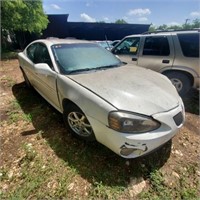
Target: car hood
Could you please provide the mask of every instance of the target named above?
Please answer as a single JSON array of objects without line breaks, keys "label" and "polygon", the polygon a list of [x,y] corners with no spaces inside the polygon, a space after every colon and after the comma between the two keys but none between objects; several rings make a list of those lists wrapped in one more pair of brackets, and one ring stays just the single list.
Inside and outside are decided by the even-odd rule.
[{"label": "car hood", "polygon": [[143,114],[148,115],[152,115],[156,113],[167,111],[176,107],[179,103],[179,97],[177,92],[175,88],[167,78],[160,74],[151,70],[138,67],[131,65],[126,65],[126,66],[104,70],[93,72],[75,75],[71,75],[68,77],[76,82],[86,88],[114,106],[116,109],[129,111]]}]

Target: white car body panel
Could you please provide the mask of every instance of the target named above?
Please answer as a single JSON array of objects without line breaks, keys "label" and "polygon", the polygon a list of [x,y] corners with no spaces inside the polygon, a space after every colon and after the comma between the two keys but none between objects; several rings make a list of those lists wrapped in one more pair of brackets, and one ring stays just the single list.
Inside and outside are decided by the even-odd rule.
[{"label": "white car body panel", "polygon": [[[137,67],[127,66],[118,68],[110,69],[93,73],[74,75],[69,78],[71,78],[80,84],[97,94],[120,110],[130,110],[128,111],[144,114],[149,116],[155,113],[166,111],[172,109],[178,105],[178,95],[174,86],[170,84],[167,78],[161,75],[150,70],[144,69]],[[142,105],[146,105],[145,107]]]},{"label": "white car body panel", "polygon": [[[164,144],[172,138],[173,138],[178,131],[178,129],[173,119],[174,116],[178,113],[183,111],[183,107],[180,105],[174,109],[167,112],[160,113],[153,115],[153,118],[163,123],[159,129],[147,133],[135,134],[128,134],[120,133],[111,129],[110,129],[102,124],[98,121],[94,119],[89,118],[90,121],[93,125],[96,136],[97,141],[98,141],[106,146],[115,152],[123,157],[128,158],[134,158],[143,155],[147,154],[160,146]],[[127,156],[124,156],[119,153],[124,146],[128,148],[132,148],[136,150],[131,154]],[[179,128],[182,126],[181,124]]]}]

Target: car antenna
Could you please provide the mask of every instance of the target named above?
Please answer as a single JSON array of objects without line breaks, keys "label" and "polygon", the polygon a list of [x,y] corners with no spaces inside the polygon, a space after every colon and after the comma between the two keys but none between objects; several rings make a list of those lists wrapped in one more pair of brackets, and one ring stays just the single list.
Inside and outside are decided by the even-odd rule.
[{"label": "car antenna", "polygon": [[105,39],[107,44],[109,48],[111,48],[109,42],[108,44],[107,36],[105,34]]}]

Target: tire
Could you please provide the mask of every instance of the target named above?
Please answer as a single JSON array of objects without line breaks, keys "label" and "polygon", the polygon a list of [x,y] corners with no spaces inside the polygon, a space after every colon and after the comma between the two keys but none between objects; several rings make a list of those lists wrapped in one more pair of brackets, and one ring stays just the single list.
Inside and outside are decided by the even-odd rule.
[{"label": "tire", "polygon": [[173,72],[168,72],[163,75],[165,75],[169,78],[172,83],[176,88],[180,96],[183,96],[191,89],[192,85],[190,78],[185,74],[180,72],[176,72],[172,71]]},{"label": "tire", "polygon": [[27,87],[30,88],[32,88],[32,86],[29,80],[28,79],[28,78],[25,73],[23,69],[21,68],[22,73]]},{"label": "tire", "polygon": [[63,116],[64,122],[68,131],[75,137],[82,140],[87,141],[95,141],[95,135],[94,135],[92,127],[89,122],[87,118],[80,108],[73,104],[70,104],[63,113]]}]

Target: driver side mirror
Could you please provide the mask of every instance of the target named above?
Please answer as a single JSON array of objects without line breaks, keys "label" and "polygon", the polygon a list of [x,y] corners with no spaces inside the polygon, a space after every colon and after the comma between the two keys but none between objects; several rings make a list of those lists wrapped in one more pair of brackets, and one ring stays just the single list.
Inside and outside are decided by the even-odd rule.
[{"label": "driver side mirror", "polygon": [[45,63],[37,63],[39,64],[35,64],[34,67],[35,72],[39,74],[48,75],[52,74],[52,71],[49,65]]}]

